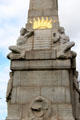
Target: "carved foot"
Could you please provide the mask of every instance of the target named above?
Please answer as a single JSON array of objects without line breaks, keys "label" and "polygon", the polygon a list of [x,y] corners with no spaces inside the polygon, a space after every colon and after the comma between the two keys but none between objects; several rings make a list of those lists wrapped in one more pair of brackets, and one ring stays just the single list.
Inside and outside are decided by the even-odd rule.
[{"label": "carved foot", "polygon": [[58,53],[57,51],[57,58],[60,59],[71,59],[76,57],[77,55],[75,52],[71,51],[69,51],[65,53],[63,51],[59,51]]},{"label": "carved foot", "polygon": [[7,57],[8,59],[13,60],[21,59],[25,59],[25,53],[20,54],[12,53],[12,52],[8,54]]}]

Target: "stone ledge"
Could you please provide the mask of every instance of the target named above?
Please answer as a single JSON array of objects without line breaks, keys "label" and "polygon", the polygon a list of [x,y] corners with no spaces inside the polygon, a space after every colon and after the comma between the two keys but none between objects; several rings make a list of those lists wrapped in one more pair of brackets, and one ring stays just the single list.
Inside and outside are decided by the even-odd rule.
[{"label": "stone ledge", "polygon": [[[46,59],[47,60],[47,59],[56,59],[57,53],[56,50],[47,49],[47,50],[44,48],[44,50],[43,49],[40,49],[41,48],[37,49],[37,50],[35,49],[35,50],[31,50],[31,51],[26,50],[26,55],[25,55],[25,58],[24,58],[25,60],[43,60],[43,59]],[[11,59],[11,60],[20,60],[21,58],[20,58],[20,54],[14,54],[14,53],[11,53],[8,56],[9,59]],[[44,46],[45,47],[45,46]]]},{"label": "stone ledge", "polygon": [[52,69],[50,70],[55,69],[70,69],[71,67],[71,62],[68,58],[67,60],[28,60],[30,61],[24,60],[13,60],[11,63],[11,70],[39,70],[42,69],[40,70],[44,69],[42,70]]}]

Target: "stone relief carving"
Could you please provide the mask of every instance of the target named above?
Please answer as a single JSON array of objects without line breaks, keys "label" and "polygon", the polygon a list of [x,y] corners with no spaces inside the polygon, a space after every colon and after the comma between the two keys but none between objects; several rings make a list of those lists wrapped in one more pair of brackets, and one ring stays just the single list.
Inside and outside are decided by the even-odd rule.
[{"label": "stone relief carving", "polygon": [[[53,43],[53,50],[56,51],[57,54],[55,55],[56,57],[54,58],[59,59],[65,59],[72,58],[76,57],[76,53],[72,51],[71,52],[71,48],[76,44],[74,42],[70,42],[69,38],[70,37],[66,36],[65,31],[63,27],[59,27],[57,31],[58,32],[53,32],[53,37],[52,35]],[[17,41],[17,45],[15,46],[10,46],[9,49],[10,50],[13,52],[9,53],[7,57],[12,60],[17,59],[28,59],[26,58],[27,44],[28,38],[29,38],[34,35],[34,31],[32,30],[28,31],[27,29],[23,28],[22,28],[20,32],[20,36]]]},{"label": "stone relief carving", "polygon": [[53,33],[53,42],[54,46],[57,51],[57,58],[69,58],[76,57],[76,53],[72,51],[70,51],[71,49],[75,44],[74,42],[70,42],[69,37],[65,35],[65,31],[63,27],[59,27],[58,31]]},{"label": "stone relief carving", "polygon": [[60,42],[64,44],[65,43],[69,41],[69,37],[65,35],[65,31],[63,27],[59,27],[57,32],[54,32],[53,35],[53,43]]},{"label": "stone relief carving", "polygon": [[50,102],[46,99],[40,96],[38,97],[34,100],[33,101],[30,106],[29,115],[29,120],[43,120],[43,119],[47,120],[49,117],[51,113],[51,107]]},{"label": "stone relief carving", "polygon": [[10,81],[9,79],[8,84],[6,96],[6,100],[7,102],[11,99],[11,95],[13,86],[12,87],[13,81],[12,76],[13,78],[13,74],[14,73],[10,72]]},{"label": "stone relief carving", "polygon": [[34,35],[34,31],[27,31],[27,29],[23,28],[20,30],[20,36],[17,41],[17,45],[15,46],[10,46],[9,49],[10,50],[13,52],[9,53],[7,57],[10,59],[18,59],[23,58],[24,60],[26,51],[27,42],[28,38],[29,38]]}]

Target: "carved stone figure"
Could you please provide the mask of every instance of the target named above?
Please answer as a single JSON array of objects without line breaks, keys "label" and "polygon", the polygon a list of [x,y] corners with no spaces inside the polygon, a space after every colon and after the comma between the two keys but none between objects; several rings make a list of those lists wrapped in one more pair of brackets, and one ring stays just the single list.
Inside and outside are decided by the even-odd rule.
[{"label": "carved stone figure", "polygon": [[65,35],[65,31],[63,27],[59,27],[58,31],[53,33],[53,43],[59,42],[63,44],[67,42],[69,42],[69,37]]},{"label": "carved stone figure", "polygon": [[38,97],[34,100],[33,101],[31,105],[30,104],[29,116],[29,120],[43,120],[44,117],[45,120],[48,119],[51,112],[51,107],[50,102],[46,99],[40,96]]},{"label": "carved stone figure", "polygon": [[74,42],[70,42],[69,39],[69,37],[65,35],[65,31],[63,27],[59,27],[58,31],[54,33],[53,34],[53,44],[55,44],[54,48],[55,47],[56,50],[57,48],[57,58],[71,58],[76,56],[76,53],[72,51],[70,51],[71,49],[75,44]]},{"label": "carved stone figure", "polygon": [[[17,40],[17,46],[11,46],[9,47],[9,50],[11,50],[13,52],[11,53],[7,56],[9,59],[14,59],[15,58],[15,59],[19,59],[19,58],[25,58],[26,46],[27,45],[27,41],[29,37],[31,37],[35,33],[33,31],[27,31],[27,29],[23,28],[20,30],[20,37],[18,38],[18,40]],[[16,54],[18,54],[16,55]],[[17,56],[17,55],[19,55]]]},{"label": "carved stone figure", "polygon": [[60,36],[60,43],[62,44],[66,43],[70,41],[68,36],[65,35],[65,29],[63,27],[59,27],[58,31]]},{"label": "carved stone figure", "polygon": [[22,46],[23,44],[23,47],[26,43],[28,38],[32,36],[34,33],[33,31],[27,31],[27,29],[23,28],[20,30],[20,36],[17,41],[17,46]]},{"label": "carved stone figure", "polygon": [[58,50],[57,53],[57,58],[71,58],[76,56],[76,53],[72,51],[69,50],[76,44],[73,42],[68,42],[66,43],[61,45]]}]

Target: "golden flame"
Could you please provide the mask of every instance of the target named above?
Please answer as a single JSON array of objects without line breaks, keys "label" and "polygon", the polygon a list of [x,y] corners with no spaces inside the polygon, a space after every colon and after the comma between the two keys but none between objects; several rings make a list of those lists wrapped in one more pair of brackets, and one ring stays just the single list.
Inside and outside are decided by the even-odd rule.
[{"label": "golden flame", "polygon": [[33,29],[51,29],[52,28],[52,24],[53,20],[51,19],[49,20],[47,16],[46,19],[43,17],[40,19],[39,16],[36,20],[34,17],[33,22],[31,20],[30,23],[33,24]]}]

